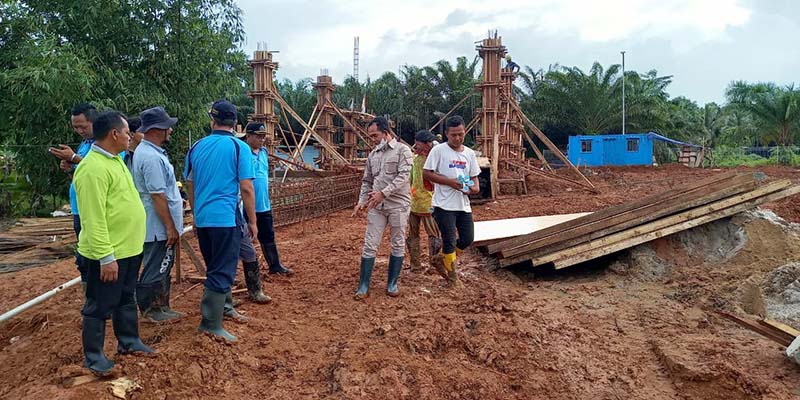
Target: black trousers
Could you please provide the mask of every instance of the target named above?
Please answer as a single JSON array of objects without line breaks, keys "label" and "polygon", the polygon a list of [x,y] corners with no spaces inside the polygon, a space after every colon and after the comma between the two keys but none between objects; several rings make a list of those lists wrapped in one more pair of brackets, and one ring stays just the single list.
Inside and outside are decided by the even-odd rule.
[{"label": "black trousers", "polygon": [[242,233],[239,227],[207,227],[205,228],[196,228],[196,233],[202,255],[207,267],[207,278],[205,282],[205,287],[218,293],[227,293],[230,289],[236,274],[239,257],[239,250],[242,238]]},{"label": "black trousers", "polygon": [[435,207],[433,211],[433,216],[438,226],[442,236],[444,254],[449,254],[454,252],[456,247],[462,250],[466,249],[474,241],[474,225],[471,213],[460,211],[450,211]]},{"label": "black trousers", "polygon": [[[86,272],[83,267],[82,256],[75,250],[75,262],[78,270],[81,276],[81,280],[83,283],[87,282],[86,276]],[[76,239],[79,239],[79,235],[81,231],[81,225],[80,216],[77,214],[73,214],[73,228],[76,235]]]},{"label": "black trousers", "polygon": [[115,310],[122,306],[130,304],[136,304],[135,290],[142,259],[142,253],[135,256],[116,260],[118,265],[118,279],[113,282],[104,282],[100,280],[100,264],[98,260],[92,260],[85,257],[81,257],[82,268],[86,271],[86,299],[81,313],[85,316],[105,320],[109,318]]},{"label": "black trousers", "polygon": [[266,260],[271,270],[280,269],[280,263],[275,237],[273,217],[271,211],[270,211],[256,213],[258,233],[258,240],[260,244]]}]

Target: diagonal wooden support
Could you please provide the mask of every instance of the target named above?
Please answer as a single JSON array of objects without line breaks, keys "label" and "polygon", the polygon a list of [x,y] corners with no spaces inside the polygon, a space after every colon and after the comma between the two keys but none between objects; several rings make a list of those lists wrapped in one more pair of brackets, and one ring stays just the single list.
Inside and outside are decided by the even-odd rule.
[{"label": "diagonal wooden support", "polygon": [[468,99],[474,95],[475,95],[475,91],[470,91],[470,93],[468,94],[462,99],[444,115],[430,128],[428,130],[432,132],[436,127],[440,124],[457,109]]},{"label": "diagonal wooden support", "polygon": [[300,123],[306,130],[310,131],[311,134],[326,151],[335,159],[346,165],[351,163],[343,157],[335,148],[316,133],[313,128],[310,127],[286,102],[279,93],[275,92],[276,99],[283,108]]},{"label": "diagonal wooden support", "polygon": [[357,134],[361,140],[365,142],[371,151],[373,147],[370,143],[367,132],[363,130],[360,126],[353,124],[349,119],[345,117],[341,111],[336,105],[329,101],[329,106],[333,109],[335,113],[341,117],[344,121],[346,123],[352,127]]},{"label": "diagonal wooden support", "polygon": [[523,121],[548,149],[554,152],[558,158],[581,178],[595,191],[596,190],[592,182],[571,163],[568,159],[539,129],[522,111],[517,103],[512,101],[503,93],[500,95],[507,98],[506,99],[512,106],[515,112],[519,114]]},{"label": "diagonal wooden support", "polygon": [[[313,119],[317,116],[318,107],[315,106],[309,119],[308,123],[305,125],[311,125],[311,130],[305,129],[299,143],[295,147],[295,149],[292,154],[292,160],[297,161],[298,157],[304,162],[302,154],[305,147],[308,141],[309,140],[318,120]],[[284,106],[281,106],[281,111],[285,114]]]}]

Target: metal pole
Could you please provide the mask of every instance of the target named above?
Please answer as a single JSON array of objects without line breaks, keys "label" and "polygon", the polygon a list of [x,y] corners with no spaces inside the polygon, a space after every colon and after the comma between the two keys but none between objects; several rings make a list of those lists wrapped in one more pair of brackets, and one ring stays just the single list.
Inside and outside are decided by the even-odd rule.
[{"label": "metal pole", "polygon": [[626,122],[625,99],[625,51],[621,51],[622,59],[622,134],[625,135],[626,131]]}]

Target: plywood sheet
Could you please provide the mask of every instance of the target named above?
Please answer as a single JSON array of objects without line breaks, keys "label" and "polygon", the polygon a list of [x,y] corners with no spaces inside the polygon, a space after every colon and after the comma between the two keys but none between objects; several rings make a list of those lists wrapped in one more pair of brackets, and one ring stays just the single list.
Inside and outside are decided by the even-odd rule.
[{"label": "plywood sheet", "polygon": [[530,217],[498,220],[480,221],[474,223],[474,231],[475,233],[473,245],[480,246],[488,242],[500,239],[505,239],[527,234],[574,219],[590,214],[591,213],[576,213],[572,214],[567,214],[544,216]]}]

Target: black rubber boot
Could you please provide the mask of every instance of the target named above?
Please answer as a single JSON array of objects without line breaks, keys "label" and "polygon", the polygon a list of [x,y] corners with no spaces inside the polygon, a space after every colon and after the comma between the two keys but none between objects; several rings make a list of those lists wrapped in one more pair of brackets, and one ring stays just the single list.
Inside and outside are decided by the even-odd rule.
[{"label": "black rubber boot", "polygon": [[229,290],[225,297],[225,301],[223,309],[223,317],[232,321],[240,324],[244,324],[248,322],[248,317],[238,312],[235,308],[232,293],[233,292]]},{"label": "black rubber boot", "polygon": [[390,297],[395,297],[399,295],[399,290],[397,284],[400,273],[401,272],[404,258],[403,256],[390,256],[388,268],[387,293]]},{"label": "black rubber boot", "polygon": [[373,270],[374,266],[375,258],[369,258],[361,257],[360,273],[359,282],[359,287],[355,297],[358,300],[366,298],[368,295],[370,284],[371,277]]},{"label": "black rubber boot", "polygon": [[222,325],[223,313],[226,295],[225,293],[219,293],[205,288],[201,303],[201,310],[202,318],[199,326],[198,331],[208,334],[217,339],[229,342],[236,342],[237,338],[225,330]]},{"label": "black rubber boot", "polygon": [[106,321],[91,317],[83,316],[82,331],[82,341],[85,360],[83,365],[94,373],[102,376],[110,373],[115,364],[105,356],[103,349],[105,337]]},{"label": "black rubber boot", "polygon": [[163,289],[160,295],[160,304],[162,312],[168,316],[170,320],[177,320],[185,317],[185,313],[178,312],[171,309],[170,304],[171,282],[170,276],[167,275],[163,284]]},{"label": "black rubber boot", "polygon": [[172,319],[171,316],[163,311],[161,302],[162,300],[162,285],[160,282],[155,284],[145,285],[141,284],[137,285],[136,294],[137,301],[142,313],[142,321],[145,322],[158,324]]},{"label": "black rubber boot", "polygon": [[117,352],[120,354],[143,353],[153,353],[154,351],[145,345],[141,340],[139,333],[137,308],[132,296],[131,301],[119,306],[112,314],[112,322],[115,334],[118,341],[118,347]]},{"label": "black rubber boot", "polygon": [[280,274],[290,276],[294,274],[293,270],[284,266],[280,262],[280,261],[276,244],[270,244],[262,247],[263,253],[269,267],[269,274]]},{"label": "black rubber boot", "polygon": [[249,296],[252,301],[256,303],[263,304],[269,303],[271,301],[270,297],[263,293],[260,275],[260,269],[258,261],[250,262],[243,263],[243,268],[245,277],[245,281]]}]

